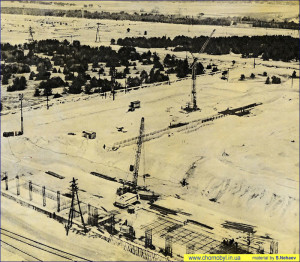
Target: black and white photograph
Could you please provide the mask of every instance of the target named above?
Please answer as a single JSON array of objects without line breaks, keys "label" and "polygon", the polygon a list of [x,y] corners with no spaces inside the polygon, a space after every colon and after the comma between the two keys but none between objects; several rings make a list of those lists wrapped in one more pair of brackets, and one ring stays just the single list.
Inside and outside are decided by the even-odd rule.
[{"label": "black and white photograph", "polygon": [[185,261],[185,254],[269,255],[276,254],[299,254],[299,1],[62,1],[1,1],[1,261]]}]

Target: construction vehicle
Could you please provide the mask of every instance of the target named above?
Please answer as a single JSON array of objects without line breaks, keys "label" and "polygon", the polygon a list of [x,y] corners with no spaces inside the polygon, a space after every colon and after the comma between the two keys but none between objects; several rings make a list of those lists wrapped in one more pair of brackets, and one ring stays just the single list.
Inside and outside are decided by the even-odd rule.
[{"label": "construction vehicle", "polygon": [[[199,110],[198,105],[197,107],[196,90],[196,74],[197,62],[198,58],[197,58],[190,52],[192,56],[193,60],[192,64],[190,65],[190,69],[192,69],[192,84],[191,99],[191,103],[187,103],[186,107],[182,109],[184,109],[187,112],[191,112]],[[199,53],[203,53],[207,46],[211,38],[215,31],[215,29],[214,29],[207,40],[206,41],[203,45]]]},{"label": "construction vehicle", "polygon": [[122,208],[126,208],[130,206],[139,202],[139,195],[135,193],[132,193],[128,192],[122,195],[117,197],[116,201],[114,203],[115,206]]},{"label": "construction vehicle", "polygon": [[136,110],[135,109],[141,108],[140,107],[140,101],[138,100],[136,101],[134,101],[130,102],[129,109],[127,110],[132,112]]},{"label": "construction vehicle", "polygon": [[132,240],[135,239],[135,231],[133,227],[134,226],[129,225],[127,221],[127,219],[120,227],[120,233],[128,239]]},{"label": "construction vehicle", "polygon": [[[129,170],[133,173],[133,181],[122,181],[123,185],[117,189],[117,198],[115,202],[115,205],[122,208],[128,207],[134,199],[133,195],[137,196],[137,202],[141,199],[146,200],[155,201],[159,196],[153,192],[149,190],[146,186],[138,186],[138,179],[140,162],[142,146],[144,133],[144,119],[142,116],[141,121],[139,135],[137,141],[137,149],[135,159],[135,164],[130,166]],[[151,176],[148,174],[144,174],[143,177],[145,182],[145,178]]]},{"label": "construction vehicle", "polygon": [[[121,187],[117,189],[117,195],[121,196],[125,194],[130,193],[137,194],[137,184],[140,161],[140,158],[142,146],[142,142],[144,131],[144,119],[142,116],[141,121],[139,135],[137,143],[137,148],[135,160],[135,165],[130,165],[130,171],[133,171],[133,179],[132,181],[128,181],[121,186]],[[121,204],[123,200],[119,199],[115,202],[120,202]]]}]

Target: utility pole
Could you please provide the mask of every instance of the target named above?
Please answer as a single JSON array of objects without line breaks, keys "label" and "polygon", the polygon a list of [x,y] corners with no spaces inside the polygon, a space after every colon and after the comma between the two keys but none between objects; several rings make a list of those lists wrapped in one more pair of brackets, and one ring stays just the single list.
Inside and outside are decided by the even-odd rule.
[{"label": "utility pole", "polygon": [[19,94],[19,99],[21,103],[21,133],[23,134],[24,133],[23,120],[23,114],[22,105],[22,101],[24,96],[23,93],[21,94]]},{"label": "utility pole", "polygon": [[195,62],[193,66],[192,67],[192,106],[194,111],[198,110],[197,104],[196,93],[196,61],[193,62]]},{"label": "utility pole", "polygon": [[113,99],[114,102],[115,98],[115,82],[116,74],[116,70],[113,66],[112,70],[111,74],[112,74],[111,78],[112,86],[111,93],[112,91]]},{"label": "utility pole", "polygon": [[7,172],[4,172],[4,175],[3,180],[5,180],[5,190],[8,190],[8,179]]},{"label": "utility pole", "polygon": [[29,184],[29,200],[32,201],[32,182],[30,179]]},{"label": "utility pole", "polygon": [[57,191],[57,212],[60,212],[60,191]]},{"label": "utility pole", "polygon": [[19,197],[20,194],[20,190],[19,181],[19,177],[17,174],[16,179],[17,194]]},{"label": "utility pole", "polygon": [[[84,222],[83,215],[81,210],[79,198],[78,194],[78,190],[77,179],[76,180],[73,176],[73,180],[69,183],[71,183],[71,189],[72,197],[70,210],[68,219],[68,223],[65,227],[66,231],[66,235],[68,235],[68,233],[73,223],[73,219],[75,212],[79,213],[81,218],[81,220],[84,230],[84,232],[87,232],[87,230]],[[75,208],[75,201],[77,200],[78,207],[79,211],[78,212]]]},{"label": "utility pole", "polygon": [[44,208],[46,205],[46,190],[44,185],[42,188],[43,204]]},{"label": "utility pole", "polygon": [[229,68],[228,68],[227,81],[228,83],[229,79]]},{"label": "utility pole", "polygon": [[47,91],[47,111],[49,108],[49,95]]}]

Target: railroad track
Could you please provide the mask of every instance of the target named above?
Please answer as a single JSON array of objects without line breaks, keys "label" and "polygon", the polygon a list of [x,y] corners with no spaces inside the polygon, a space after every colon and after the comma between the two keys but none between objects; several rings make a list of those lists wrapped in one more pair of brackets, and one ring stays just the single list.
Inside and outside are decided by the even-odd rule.
[{"label": "railroad track", "polygon": [[1,227],[1,243],[19,251],[20,252],[25,254],[33,258],[37,261],[51,261],[49,260],[56,261],[92,261],[85,258],[72,254],[56,248],[50,246],[29,238],[13,232],[5,229]]}]

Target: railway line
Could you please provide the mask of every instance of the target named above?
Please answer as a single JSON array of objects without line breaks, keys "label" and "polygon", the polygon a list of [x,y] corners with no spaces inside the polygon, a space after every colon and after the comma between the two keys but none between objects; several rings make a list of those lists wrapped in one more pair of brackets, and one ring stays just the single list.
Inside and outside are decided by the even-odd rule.
[{"label": "railway line", "polygon": [[24,236],[5,229],[1,227],[1,245],[3,244],[19,252],[22,256],[24,255],[32,261],[32,258],[36,261],[92,261],[82,257],[78,256],[64,251],[42,243]]}]

